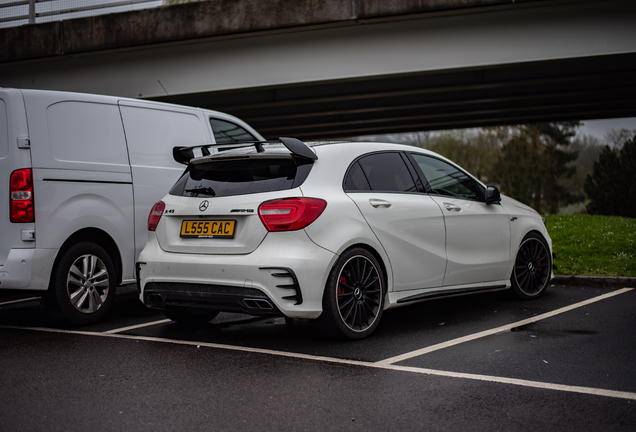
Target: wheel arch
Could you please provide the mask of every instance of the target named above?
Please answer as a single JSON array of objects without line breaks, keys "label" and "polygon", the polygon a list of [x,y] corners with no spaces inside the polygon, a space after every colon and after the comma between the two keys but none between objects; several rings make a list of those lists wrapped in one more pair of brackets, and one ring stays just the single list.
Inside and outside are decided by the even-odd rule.
[{"label": "wheel arch", "polygon": [[[389,275],[387,269],[387,265],[379,252],[375,248],[368,244],[362,243],[357,243],[349,246],[340,253],[339,256],[343,255],[343,254],[352,249],[357,248],[361,248],[366,250],[373,255],[380,265],[382,270],[385,287],[386,292],[384,294],[386,295],[389,290]],[[338,261],[334,262],[334,267]]]},{"label": "wheel arch", "polygon": [[66,239],[59,249],[53,264],[53,271],[51,271],[50,282],[49,287],[53,282],[54,274],[61,258],[68,249],[77,243],[86,242],[93,242],[104,248],[110,257],[115,267],[117,284],[121,284],[123,272],[122,257],[116,242],[105,231],[95,228],[84,228],[74,233]]},{"label": "wheel arch", "polygon": [[548,258],[550,261],[551,271],[554,266],[554,256],[552,248],[552,242],[550,236],[546,237],[540,230],[532,229],[525,233],[525,234],[520,240],[515,251],[515,258],[521,244],[529,238],[532,234],[537,235],[541,237],[548,247]]},{"label": "wheel arch", "polygon": [[532,234],[536,234],[542,237],[541,238],[548,243],[548,240],[542,232],[536,229],[530,229],[522,236],[517,246],[520,246],[522,242],[526,239]]}]

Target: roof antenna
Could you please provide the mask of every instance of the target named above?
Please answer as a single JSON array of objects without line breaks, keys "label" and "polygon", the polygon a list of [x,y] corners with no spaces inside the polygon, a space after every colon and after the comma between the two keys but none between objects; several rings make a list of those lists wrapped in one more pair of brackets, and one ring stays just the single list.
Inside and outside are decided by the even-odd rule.
[{"label": "roof antenna", "polygon": [[163,85],[160,81],[161,80],[157,80],[160,85],[170,100],[173,104],[175,103],[172,98],[167,91]]}]

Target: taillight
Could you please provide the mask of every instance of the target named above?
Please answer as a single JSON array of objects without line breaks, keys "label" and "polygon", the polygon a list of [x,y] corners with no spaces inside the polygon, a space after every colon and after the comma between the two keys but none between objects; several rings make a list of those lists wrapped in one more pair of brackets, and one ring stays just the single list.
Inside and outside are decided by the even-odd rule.
[{"label": "taillight", "polygon": [[34,222],[34,206],[33,197],[34,199],[33,189],[32,170],[29,168],[17,170],[12,172],[10,178],[10,221],[16,223]]},{"label": "taillight", "polygon": [[148,231],[155,231],[158,224],[162,216],[165,209],[165,204],[163,201],[159,201],[153,206],[149,214],[148,219]]},{"label": "taillight", "polygon": [[259,216],[268,231],[289,231],[302,229],[315,221],[322,213],[327,206],[327,202],[321,199],[300,197],[302,198],[287,198],[263,202],[259,207]]}]

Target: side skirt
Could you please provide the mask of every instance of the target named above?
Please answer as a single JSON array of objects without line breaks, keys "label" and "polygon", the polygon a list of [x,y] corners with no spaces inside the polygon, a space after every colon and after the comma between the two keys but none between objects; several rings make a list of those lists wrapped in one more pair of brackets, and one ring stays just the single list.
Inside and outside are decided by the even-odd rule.
[{"label": "side skirt", "polygon": [[510,288],[510,283],[497,283],[490,285],[474,287],[469,287],[453,288],[430,291],[430,289],[420,293],[400,298],[391,303],[390,307],[402,306],[411,303],[429,300],[467,295],[479,293],[484,293],[502,291]]}]

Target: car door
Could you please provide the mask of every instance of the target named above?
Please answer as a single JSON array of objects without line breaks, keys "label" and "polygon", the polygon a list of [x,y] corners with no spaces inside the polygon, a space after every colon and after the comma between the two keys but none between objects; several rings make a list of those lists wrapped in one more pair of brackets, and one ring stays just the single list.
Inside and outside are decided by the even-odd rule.
[{"label": "car door", "polygon": [[444,217],[439,207],[432,198],[425,193],[413,168],[408,166],[404,156],[398,152],[381,152],[363,156],[351,165],[345,178],[345,192],[356,204],[388,255],[393,272],[393,291],[399,291],[442,286],[446,265]]},{"label": "car door", "polygon": [[446,249],[447,263],[443,286],[449,286],[505,280],[510,258],[510,224],[507,212],[498,204],[485,204],[484,199],[484,189],[475,179],[457,167],[445,161],[431,156],[414,153],[408,154],[427,180],[431,199],[437,203],[444,215],[446,231]]}]

